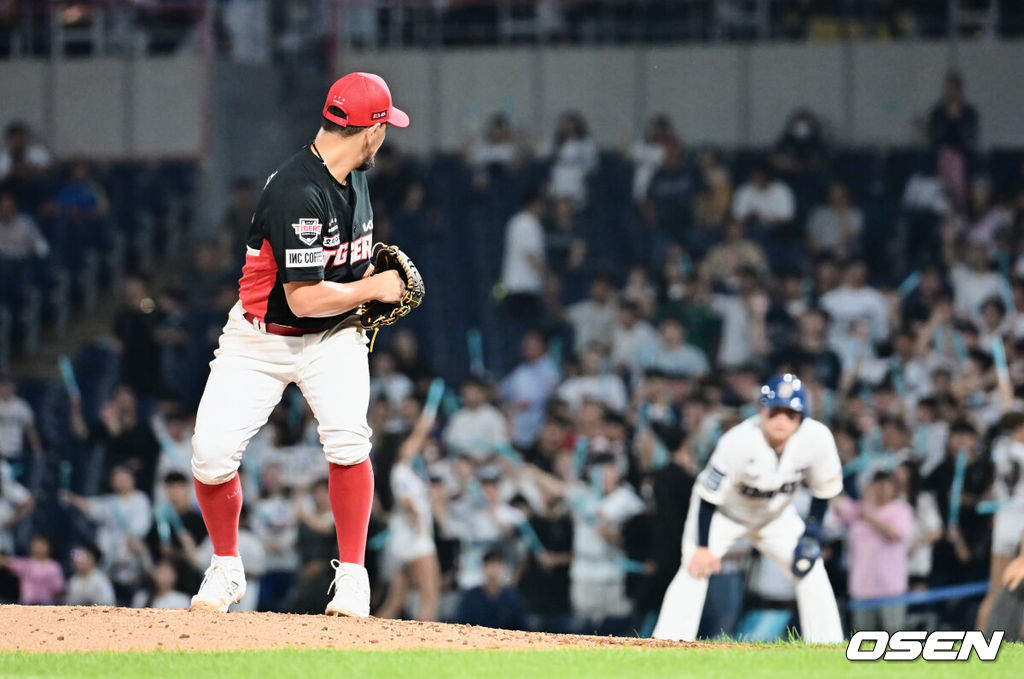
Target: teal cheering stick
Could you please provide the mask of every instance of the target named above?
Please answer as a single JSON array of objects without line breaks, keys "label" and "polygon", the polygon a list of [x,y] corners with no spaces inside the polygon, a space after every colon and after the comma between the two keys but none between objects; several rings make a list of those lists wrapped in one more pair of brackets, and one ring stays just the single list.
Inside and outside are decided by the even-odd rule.
[{"label": "teal cheering stick", "polygon": [[966,473],[968,455],[966,450],[961,449],[957,455],[953,479],[950,492],[950,502],[948,520],[949,525],[956,524],[959,520],[961,499]]}]

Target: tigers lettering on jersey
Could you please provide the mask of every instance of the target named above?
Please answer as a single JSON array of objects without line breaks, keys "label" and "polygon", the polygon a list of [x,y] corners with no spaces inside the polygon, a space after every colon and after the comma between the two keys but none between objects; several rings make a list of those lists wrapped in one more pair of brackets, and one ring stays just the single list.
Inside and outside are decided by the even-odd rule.
[{"label": "tigers lettering on jersey", "polygon": [[[340,266],[346,263],[354,264],[369,258],[372,251],[372,241],[373,235],[371,233],[347,243],[343,243],[336,251],[333,250],[325,251],[324,265],[331,261],[333,255],[333,266]],[[327,239],[325,238],[323,243],[327,246]]]}]

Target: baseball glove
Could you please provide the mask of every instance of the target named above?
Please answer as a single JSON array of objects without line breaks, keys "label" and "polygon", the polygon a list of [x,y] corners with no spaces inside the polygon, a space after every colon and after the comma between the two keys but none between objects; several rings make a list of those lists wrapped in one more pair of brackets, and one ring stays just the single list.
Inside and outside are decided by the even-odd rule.
[{"label": "baseball glove", "polygon": [[398,304],[386,303],[375,299],[363,305],[361,311],[360,322],[363,328],[374,331],[374,340],[380,327],[390,325],[420,305],[425,293],[424,282],[415,265],[408,256],[396,246],[377,243],[373,246],[371,258],[375,275],[384,271],[392,269],[397,270],[406,285],[406,292]]}]

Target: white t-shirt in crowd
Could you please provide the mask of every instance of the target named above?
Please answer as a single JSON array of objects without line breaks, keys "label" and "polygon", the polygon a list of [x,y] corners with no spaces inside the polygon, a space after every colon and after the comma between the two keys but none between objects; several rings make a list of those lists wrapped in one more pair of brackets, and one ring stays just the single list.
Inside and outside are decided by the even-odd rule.
[{"label": "white t-shirt in crowd", "polygon": [[834,322],[833,326],[837,334],[837,339],[848,334],[852,323],[862,319],[867,319],[870,325],[872,339],[879,341],[885,340],[889,335],[888,318],[888,307],[885,296],[877,290],[869,286],[854,288],[844,285],[823,294],[820,304],[830,315]]},{"label": "white t-shirt in crowd", "polygon": [[23,486],[14,480],[8,466],[0,461],[0,553],[13,554],[13,532],[3,527],[11,521],[17,512],[18,508],[31,498],[31,493]]},{"label": "white t-shirt in crowd", "polygon": [[622,548],[606,541],[599,533],[599,522],[603,521],[621,528],[630,518],[644,511],[644,503],[628,484],[621,485],[607,495],[598,498],[585,484],[576,483],[567,496],[574,517],[573,558],[570,568],[570,575],[573,579],[588,580],[616,580],[625,576],[622,564],[625,554]]},{"label": "white t-shirt in crowd", "polygon": [[579,203],[586,200],[586,176],[597,167],[598,159],[598,150],[595,142],[589,138],[569,140],[563,143],[557,152],[551,169],[550,194],[553,198],[567,198]]},{"label": "white t-shirt in crowd", "polygon": [[506,229],[502,271],[502,282],[506,292],[510,294],[541,294],[543,287],[542,275],[530,261],[530,256],[544,262],[544,230],[537,217],[525,209],[514,215],[509,221]]},{"label": "white t-shirt in crowd", "polygon": [[977,272],[962,264],[952,266],[951,275],[951,280],[954,292],[954,310],[961,315],[972,317],[978,313],[983,303],[990,298],[995,297],[1002,299],[1006,284],[1001,275],[991,271]]},{"label": "white t-shirt in crowd", "polygon": [[257,500],[250,524],[254,533],[261,542],[265,555],[265,571],[293,571],[299,567],[299,555],[296,547],[298,536],[298,522],[294,502],[282,496],[272,496]]},{"label": "white t-shirt in crowd", "polygon": [[713,296],[712,309],[718,314],[722,321],[721,339],[718,351],[718,363],[725,367],[733,367],[742,365],[749,362],[753,355],[750,337],[750,314],[744,301],[737,295],[727,295],[722,294]]},{"label": "white t-shirt in crowd", "polygon": [[565,381],[557,391],[558,397],[565,401],[574,411],[579,409],[585,400],[592,400],[597,401],[618,412],[624,411],[628,404],[628,393],[620,377],[613,373],[603,375],[574,377]]},{"label": "white t-shirt in crowd", "polygon": [[592,343],[608,345],[617,322],[618,309],[614,300],[610,300],[604,304],[600,304],[592,299],[587,299],[567,307],[567,316],[574,329],[574,349],[578,353]]},{"label": "white t-shirt in crowd", "polygon": [[0,457],[11,460],[20,458],[23,452],[24,430],[34,422],[33,412],[28,403],[17,397],[4,401],[0,401]]},{"label": "white t-shirt in crowd", "polygon": [[465,452],[476,458],[483,458],[494,454],[508,444],[508,423],[502,413],[491,404],[485,404],[474,410],[462,408],[453,415],[444,433],[444,442],[454,450]]},{"label": "white t-shirt in crowd", "polygon": [[732,210],[733,216],[738,219],[743,220],[753,217],[757,220],[775,222],[792,220],[795,214],[795,200],[791,189],[781,181],[773,181],[762,189],[757,187],[750,183],[743,184],[737,191],[734,200]]},{"label": "white t-shirt in crowd", "polygon": [[95,605],[112,606],[116,604],[114,590],[111,582],[98,566],[85,575],[76,573],[69,579],[65,601],[66,605]]},{"label": "white t-shirt in crowd", "polygon": [[[44,169],[52,163],[52,156],[44,147],[38,144],[28,144],[25,156],[28,165],[36,169]],[[13,168],[13,160],[9,150],[4,150],[0,155],[0,180],[6,178]]]}]

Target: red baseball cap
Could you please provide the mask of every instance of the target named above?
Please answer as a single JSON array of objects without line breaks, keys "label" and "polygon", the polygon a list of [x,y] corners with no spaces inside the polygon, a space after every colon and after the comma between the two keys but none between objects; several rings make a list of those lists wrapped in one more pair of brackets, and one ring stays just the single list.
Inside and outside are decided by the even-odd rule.
[{"label": "red baseball cap", "polygon": [[[378,123],[386,122],[397,127],[407,127],[410,122],[409,116],[403,111],[393,106],[390,90],[384,80],[378,75],[362,72],[353,72],[336,81],[330,88],[323,109],[323,116],[330,121],[344,127],[350,125],[361,127],[368,127]],[[334,107],[341,110],[344,115],[337,115],[329,110]]]}]

